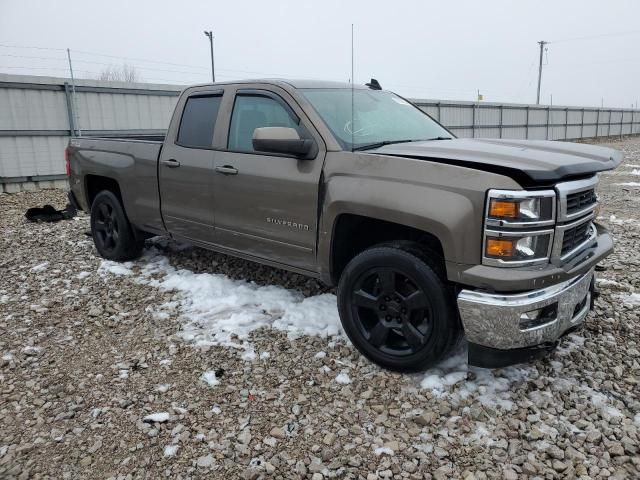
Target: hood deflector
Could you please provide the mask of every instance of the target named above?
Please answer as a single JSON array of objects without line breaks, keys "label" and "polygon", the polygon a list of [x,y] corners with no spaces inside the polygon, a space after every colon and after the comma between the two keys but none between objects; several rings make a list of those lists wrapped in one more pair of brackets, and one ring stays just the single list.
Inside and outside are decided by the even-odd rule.
[{"label": "hood deflector", "polygon": [[599,146],[552,141],[529,141],[478,139],[455,139],[445,142],[435,142],[423,141],[384,146],[366,153],[428,161],[464,167],[508,176],[524,186],[547,186],[562,181],[591,176],[595,173],[612,169],[618,166],[622,160],[622,153],[616,150]]}]

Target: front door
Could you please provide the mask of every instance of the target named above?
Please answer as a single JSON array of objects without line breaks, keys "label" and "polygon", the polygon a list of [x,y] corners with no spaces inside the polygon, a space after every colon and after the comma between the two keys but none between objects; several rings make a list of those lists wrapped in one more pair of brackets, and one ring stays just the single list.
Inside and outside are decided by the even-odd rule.
[{"label": "front door", "polygon": [[166,228],[171,235],[189,240],[213,242],[213,222],[214,218],[213,203],[213,171],[215,152],[212,147],[214,130],[222,97],[222,91],[212,93],[197,93],[188,97],[185,101],[179,127],[173,138],[168,137],[161,153],[158,169],[162,215]]},{"label": "front door", "polygon": [[226,150],[216,152],[214,163],[214,192],[216,243],[228,248],[253,256],[308,270],[314,269],[317,233],[318,191],[325,146],[321,145],[316,159],[302,160],[293,157],[253,151],[252,138],[254,130],[259,127],[280,126],[296,128],[302,137],[316,138],[311,132],[313,128],[300,109],[285,100],[286,94],[279,95],[270,90],[240,89],[236,94],[229,124]]}]

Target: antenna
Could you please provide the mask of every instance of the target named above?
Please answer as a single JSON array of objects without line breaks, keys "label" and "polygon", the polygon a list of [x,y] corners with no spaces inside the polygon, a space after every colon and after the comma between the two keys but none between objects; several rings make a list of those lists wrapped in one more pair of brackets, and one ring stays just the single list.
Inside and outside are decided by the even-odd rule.
[{"label": "antenna", "polygon": [[354,148],[354,100],[354,25],[352,22],[351,29],[351,126],[351,140],[352,153]]},{"label": "antenna", "polygon": [[[76,95],[75,82],[70,52],[70,48],[67,48],[67,53],[70,72],[71,81],[72,89],[72,114],[75,118],[75,124],[77,127],[77,135],[81,137],[82,136],[82,132],[79,125],[79,116],[77,112],[77,104]],[[75,131],[70,133],[76,135]]]}]

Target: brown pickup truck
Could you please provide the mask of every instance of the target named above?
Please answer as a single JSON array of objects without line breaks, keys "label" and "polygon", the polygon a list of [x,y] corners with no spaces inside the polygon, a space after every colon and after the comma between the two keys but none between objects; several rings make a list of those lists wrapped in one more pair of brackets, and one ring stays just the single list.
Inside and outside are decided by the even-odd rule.
[{"label": "brown pickup truck", "polygon": [[370,359],[387,368],[404,371],[423,370],[443,358],[464,333],[469,343],[469,361],[488,368],[527,360],[553,347],[561,336],[581,324],[592,306],[595,265],[613,250],[612,237],[596,220],[598,172],[615,168],[622,161],[620,152],[602,147],[547,141],[459,139],[408,101],[375,85],[370,88],[327,82],[257,80],[188,87],[179,98],[166,137],[72,138],[66,152],[72,201],[89,213],[96,249],[104,258],[121,261],[136,258],[148,236],[165,235],[206,248],[312,276],[338,288],[338,306],[344,329],[355,346]]}]

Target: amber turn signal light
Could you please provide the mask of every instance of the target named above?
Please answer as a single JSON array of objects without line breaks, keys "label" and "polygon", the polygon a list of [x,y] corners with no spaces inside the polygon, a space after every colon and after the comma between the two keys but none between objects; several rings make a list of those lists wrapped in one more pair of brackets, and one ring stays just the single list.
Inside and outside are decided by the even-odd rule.
[{"label": "amber turn signal light", "polygon": [[501,218],[517,218],[519,214],[519,203],[512,201],[508,201],[496,199],[490,199],[489,215],[490,217]]},{"label": "amber turn signal light", "polygon": [[486,245],[486,255],[496,257],[509,257],[513,256],[514,248],[514,241],[512,240],[493,238],[487,238]]}]

